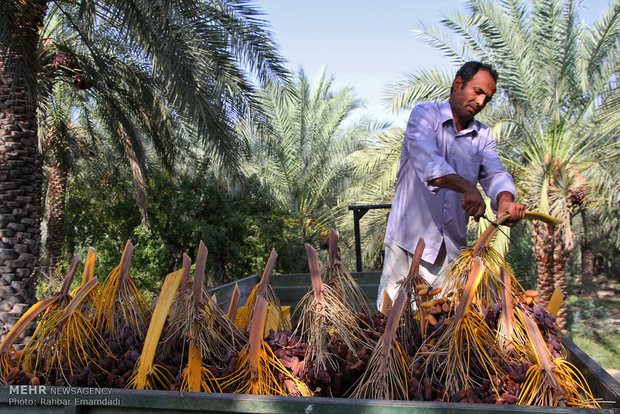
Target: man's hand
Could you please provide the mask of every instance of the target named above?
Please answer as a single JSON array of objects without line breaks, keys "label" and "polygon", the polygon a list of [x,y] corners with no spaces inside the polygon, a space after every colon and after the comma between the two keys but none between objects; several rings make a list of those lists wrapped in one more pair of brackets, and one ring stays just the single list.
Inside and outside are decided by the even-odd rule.
[{"label": "man's hand", "polygon": [[471,185],[471,187],[467,188],[463,193],[462,203],[462,207],[468,215],[473,217],[476,222],[485,214],[486,206],[483,198],[481,194],[475,185]]},{"label": "man's hand", "polygon": [[511,216],[506,224],[511,223],[517,222],[525,217],[525,213],[526,209],[524,205],[514,202],[514,198],[512,194],[508,192],[501,192],[497,197],[498,204],[497,217],[507,213]]},{"label": "man's hand", "polygon": [[462,207],[468,215],[473,217],[476,222],[484,215],[486,207],[483,197],[475,185],[460,176],[456,174],[450,174],[431,180],[430,183],[441,188],[447,188],[459,192],[463,194]]}]

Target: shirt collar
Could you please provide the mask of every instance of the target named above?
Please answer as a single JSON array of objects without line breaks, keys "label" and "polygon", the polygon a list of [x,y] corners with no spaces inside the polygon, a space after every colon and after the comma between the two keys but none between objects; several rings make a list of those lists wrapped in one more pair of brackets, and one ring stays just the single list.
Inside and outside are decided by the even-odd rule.
[{"label": "shirt collar", "polygon": [[[440,115],[441,125],[445,124],[445,122],[450,121],[454,124],[453,115],[450,106],[449,101],[445,101],[447,102],[442,103],[440,109]],[[474,137],[478,134],[480,127],[480,123],[475,119],[473,119],[466,128],[458,133],[458,135],[463,135],[469,132],[473,132]]]}]

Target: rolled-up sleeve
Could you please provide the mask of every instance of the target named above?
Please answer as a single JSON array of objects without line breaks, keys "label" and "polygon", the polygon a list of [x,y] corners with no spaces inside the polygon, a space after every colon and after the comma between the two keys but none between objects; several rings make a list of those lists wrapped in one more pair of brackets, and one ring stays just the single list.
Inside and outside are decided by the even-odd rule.
[{"label": "rolled-up sleeve", "polygon": [[455,170],[446,160],[442,155],[437,145],[436,134],[432,126],[434,122],[429,117],[437,116],[419,106],[412,111],[410,116],[405,134],[405,144],[414,168],[418,176],[430,192],[435,193],[439,192],[440,187],[432,185],[429,181],[450,174],[454,174]]},{"label": "rolled-up sleeve", "polygon": [[495,213],[498,207],[497,202],[497,197],[499,193],[506,191],[512,193],[516,201],[516,191],[512,177],[502,164],[497,153],[497,145],[493,138],[489,135],[482,151],[482,157],[481,161],[479,181],[484,191],[491,201],[491,208]]}]

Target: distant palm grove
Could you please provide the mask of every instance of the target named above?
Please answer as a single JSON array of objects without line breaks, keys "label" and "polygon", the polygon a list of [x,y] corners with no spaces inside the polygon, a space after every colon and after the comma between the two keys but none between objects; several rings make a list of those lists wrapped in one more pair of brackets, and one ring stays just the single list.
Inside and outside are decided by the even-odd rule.
[{"label": "distant palm grove", "polygon": [[[241,0],[40,0],[2,1],[0,7],[0,334],[4,335],[31,304],[57,290],[75,254],[85,257],[89,245],[98,250],[96,276],[102,281],[117,263],[127,239],[137,246],[129,270],[140,290],[153,300],[167,273],[180,268],[183,252],[194,258],[200,239],[208,246],[207,283],[213,286],[261,272],[273,247],[278,251],[275,273],[306,272],[304,243],[324,248],[326,230],[336,228],[340,235],[343,260],[354,271],[353,220],[347,205],[391,203],[405,126],[369,119],[351,119],[361,101],[353,89],[334,90],[332,77],[324,73],[312,82],[301,68],[287,68],[258,6]],[[577,0],[510,0],[499,2],[468,0],[462,10],[417,33],[456,67],[471,59],[492,64],[500,74],[496,95],[479,119],[492,127],[504,162],[514,176],[519,198],[528,208],[554,215],[564,222],[559,227],[522,222],[510,229],[511,241],[497,239],[523,285],[538,289],[547,301],[556,286],[567,294],[588,289],[620,272],[620,3],[614,2],[590,27],[581,23]],[[419,102],[447,99],[454,74],[430,68],[415,68],[398,83],[386,86],[386,100],[393,110],[411,109]],[[364,270],[380,270],[386,210],[373,210],[361,220]],[[472,237],[482,229],[472,222]]]}]

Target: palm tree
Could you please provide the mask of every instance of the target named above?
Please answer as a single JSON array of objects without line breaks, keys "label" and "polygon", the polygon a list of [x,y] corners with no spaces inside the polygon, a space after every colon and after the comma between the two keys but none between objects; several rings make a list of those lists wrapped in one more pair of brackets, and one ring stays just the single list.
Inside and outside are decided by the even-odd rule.
[{"label": "palm tree", "polygon": [[[51,105],[51,94],[59,72],[64,72],[81,92],[82,108],[89,104],[97,108],[99,119],[85,131],[93,136],[113,138],[126,157],[139,187],[145,166],[144,147],[148,142],[170,166],[183,150],[174,139],[168,139],[174,125],[176,137],[182,136],[203,147],[212,162],[232,170],[239,168],[242,144],[232,127],[239,118],[261,119],[261,114],[256,109],[251,72],[259,82],[271,81],[277,84],[285,73],[265,23],[247,2],[234,0],[186,1],[174,0],[152,1],[98,0],[65,1],[29,0],[0,2],[0,97],[3,103],[1,121],[2,134],[0,167],[2,208],[0,226],[3,236],[0,264],[5,298],[0,321],[10,327],[12,322],[33,299],[40,240],[42,166],[37,146],[37,108]],[[69,58],[72,64],[54,60],[59,56]],[[147,221],[143,193],[142,208],[143,222]],[[71,115],[89,116],[76,109]],[[51,138],[45,130],[39,136]],[[49,162],[59,163],[52,157]]]},{"label": "palm tree", "polygon": [[[419,35],[457,66],[469,60],[481,60],[498,68],[500,73],[497,93],[491,108],[486,110],[480,120],[492,126],[501,146],[505,160],[511,168],[518,184],[520,197],[529,208],[550,213],[562,219],[563,225],[555,228],[535,223],[532,234],[538,266],[539,288],[544,304],[548,300],[556,286],[566,295],[565,266],[573,248],[573,233],[571,226],[571,196],[583,190],[590,195],[580,202],[589,208],[600,207],[617,192],[618,178],[610,173],[608,157],[618,156],[617,137],[620,130],[618,108],[618,79],[620,63],[620,4],[616,1],[590,28],[578,21],[577,1],[545,0],[508,0],[500,2],[468,0],[468,13],[456,13],[443,19],[440,27],[423,28]],[[391,88],[393,108],[410,107],[419,100],[444,96],[449,87],[449,78],[439,71],[430,70],[411,75],[408,79]],[[559,321],[563,324],[565,310],[560,310]]]},{"label": "palm tree", "polygon": [[285,87],[267,85],[262,89],[259,99],[267,116],[266,127],[261,130],[252,129],[245,125],[241,127],[250,142],[248,160],[246,164],[246,174],[256,174],[271,193],[280,207],[295,219],[289,225],[297,229],[300,242],[315,240],[319,233],[335,223],[334,219],[339,197],[344,189],[350,184],[351,164],[345,160],[349,154],[361,147],[372,126],[365,120],[347,122],[347,118],[360,104],[349,87],[338,91],[332,91],[333,78],[327,77],[324,70],[318,77],[315,84],[311,86],[303,70],[299,69],[292,84]]}]

